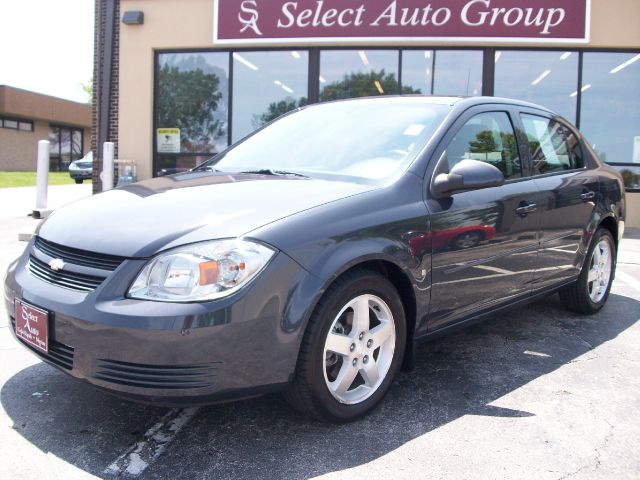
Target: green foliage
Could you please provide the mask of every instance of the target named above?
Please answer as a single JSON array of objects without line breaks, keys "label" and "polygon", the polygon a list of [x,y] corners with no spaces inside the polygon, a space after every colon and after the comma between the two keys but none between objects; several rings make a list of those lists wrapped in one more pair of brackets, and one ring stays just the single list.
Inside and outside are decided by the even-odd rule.
[{"label": "green foliage", "polygon": [[220,80],[216,74],[212,73],[207,74],[201,69],[182,71],[177,67],[165,64],[160,71],[159,79],[158,128],[179,128],[181,132],[181,150],[192,152],[209,152],[213,147],[214,138],[224,135],[222,121],[215,119],[214,113],[219,106],[223,93],[219,90]]},{"label": "green foliage", "polygon": [[301,97],[298,101],[291,97],[286,97],[285,99],[278,102],[274,102],[270,104],[266,112],[264,113],[253,116],[252,123],[253,127],[257,129],[284,114],[297,108],[307,105],[308,102],[306,97]]},{"label": "green foliage", "polygon": [[476,141],[470,141],[469,144],[471,153],[485,153],[494,152],[498,150],[498,146],[493,137],[493,133],[489,130],[479,132],[476,136]]},{"label": "green foliage", "polygon": [[640,175],[628,169],[620,170],[623,178],[625,187],[630,188],[636,189],[640,188]]},{"label": "green foliage", "polygon": [[87,95],[88,96],[87,101],[88,104],[92,104],[93,96],[93,78],[90,78],[87,83],[81,82],[80,84],[83,90]]},{"label": "green foliage", "polygon": [[[366,73],[351,73],[344,76],[342,80],[330,84],[325,86],[321,93],[321,101],[335,100],[368,96],[377,96],[381,95],[376,84],[377,81],[385,94],[398,94],[398,83],[394,74],[388,73],[383,69],[377,72],[374,71]],[[422,91],[407,87],[403,87],[402,94],[418,94]]]}]

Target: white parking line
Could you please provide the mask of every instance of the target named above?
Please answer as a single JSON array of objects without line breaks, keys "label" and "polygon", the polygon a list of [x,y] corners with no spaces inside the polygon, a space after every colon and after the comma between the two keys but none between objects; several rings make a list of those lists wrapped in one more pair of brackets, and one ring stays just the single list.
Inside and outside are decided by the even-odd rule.
[{"label": "white parking line", "polygon": [[116,478],[136,478],[163,453],[178,433],[195,415],[199,411],[198,407],[181,409],[172,409],[166,414],[144,434],[142,439],[130,447],[103,471],[106,476]]},{"label": "white parking line", "polygon": [[615,274],[617,279],[622,280],[626,284],[635,289],[635,290],[640,292],[640,283],[637,279],[630,275],[624,272],[619,269],[617,269]]},{"label": "white parking line", "polygon": [[505,274],[513,274],[514,272],[512,271],[496,267],[484,265],[478,265],[473,268],[489,271],[496,273]]}]

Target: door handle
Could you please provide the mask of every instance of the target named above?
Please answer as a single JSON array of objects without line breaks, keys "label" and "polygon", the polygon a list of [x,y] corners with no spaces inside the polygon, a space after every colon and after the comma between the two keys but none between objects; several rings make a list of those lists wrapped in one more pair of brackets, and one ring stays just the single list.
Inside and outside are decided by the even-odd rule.
[{"label": "door handle", "polygon": [[530,203],[532,204],[526,204],[519,207],[515,209],[515,213],[522,217],[523,218],[527,216],[528,214],[533,212],[537,210],[537,204]]},{"label": "door handle", "polygon": [[596,193],[592,191],[590,191],[580,195],[580,198],[584,201],[590,200],[596,197]]}]

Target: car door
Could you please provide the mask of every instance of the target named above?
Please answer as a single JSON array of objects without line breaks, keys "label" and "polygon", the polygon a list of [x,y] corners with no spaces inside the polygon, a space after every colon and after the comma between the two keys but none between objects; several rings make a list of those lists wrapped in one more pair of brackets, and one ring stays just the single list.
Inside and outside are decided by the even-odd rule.
[{"label": "car door", "polygon": [[599,186],[597,177],[587,167],[578,134],[566,123],[561,119],[532,110],[525,111],[520,113],[522,130],[526,136],[533,173],[533,179],[540,192],[537,202],[541,218],[540,245],[536,271],[533,281],[533,289],[541,289],[567,281],[579,274],[584,252],[588,244],[587,232],[596,207],[595,202]]},{"label": "car door", "polygon": [[[455,193],[446,198],[432,198],[431,194],[427,200],[431,220],[432,272],[431,304],[427,329],[434,330],[455,322],[476,312],[530,293],[538,246],[537,236],[540,225],[540,214],[533,200],[539,193],[534,181],[523,170],[522,157],[512,119],[515,113],[509,106],[485,106],[468,110],[452,127],[435,152],[435,158],[440,158],[445,151],[449,168],[464,159],[480,160],[492,164],[501,170],[506,180],[502,186]],[[431,164],[427,172],[429,177],[435,167]]]}]

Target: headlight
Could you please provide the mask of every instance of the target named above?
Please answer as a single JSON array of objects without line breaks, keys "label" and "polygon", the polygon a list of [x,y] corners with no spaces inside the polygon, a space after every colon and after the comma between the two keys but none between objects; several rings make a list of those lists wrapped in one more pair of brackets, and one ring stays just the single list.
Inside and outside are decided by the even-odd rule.
[{"label": "headlight", "polygon": [[72,164],[71,162],[68,168],[69,170],[73,170],[74,171],[79,169],[77,165],[76,164],[72,162]]},{"label": "headlight", "polygon": [[146,264],[128,291],[129,298],[171,302],[190,302],[205,301],[223,297],[231,294],[250,282],[264,268],[276,251],[255,242],[238,239],[232,239],[199,243],[177,248],[158,255]]}]

